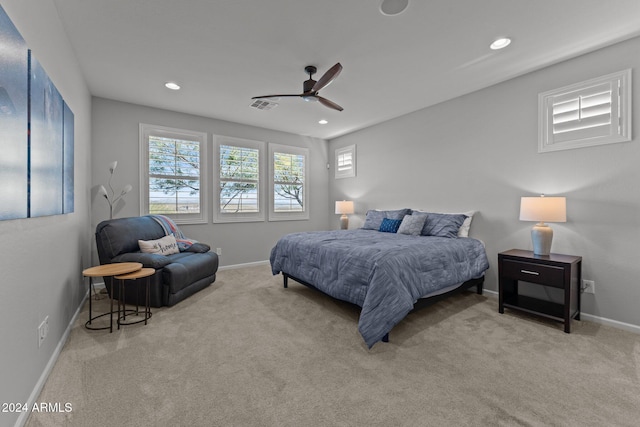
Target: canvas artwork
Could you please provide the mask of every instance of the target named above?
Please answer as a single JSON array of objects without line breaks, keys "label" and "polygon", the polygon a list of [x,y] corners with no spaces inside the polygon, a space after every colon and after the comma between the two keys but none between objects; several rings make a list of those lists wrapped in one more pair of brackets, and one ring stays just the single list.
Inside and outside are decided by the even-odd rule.
[{"label": "canvas artwork", "polygon": [[74,209],[74,115],[44,69],[32,53],[4,10],[0,7],[0,110],[0,142],[3,152],[0,162],[0,220],[23,218],[71,213]]},{"label": "canvas artwork", "polygon": [[0,156],[0,219],[27,218],[28,149],[27,141],[28,97],[28,50],[25,42],[9,18],[0,6],[0,75],[0,142],[2,149],[2,156]]}]

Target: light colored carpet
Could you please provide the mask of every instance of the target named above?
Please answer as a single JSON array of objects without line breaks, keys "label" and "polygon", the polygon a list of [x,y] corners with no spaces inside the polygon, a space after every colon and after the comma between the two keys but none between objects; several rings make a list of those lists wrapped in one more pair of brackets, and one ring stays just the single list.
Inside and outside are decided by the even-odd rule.
[{"label": "light colored carpet", "polygon": [[[295,283],[283,290],[281,276],[272,277],[268,265],[219,272],[215,284],[171,308],[154,309],[149,325],[128,326],[119,331],[87,331],[83,326],[88,314],[84,308],[37,402],[72,403],[71,413],[33,413],[27,426],[425,426],[637,426],[640,422],[640,335],[586,322],[574,322],[572,334],[563,334],[561,324],[511,312],[499,315],[495,299],[469,292],[410,315],[390,333],[391,343],[378,343],[369,351],[357,331],[358,309]],[[97,310],[106,306],[107,299],[96,303]]]}]

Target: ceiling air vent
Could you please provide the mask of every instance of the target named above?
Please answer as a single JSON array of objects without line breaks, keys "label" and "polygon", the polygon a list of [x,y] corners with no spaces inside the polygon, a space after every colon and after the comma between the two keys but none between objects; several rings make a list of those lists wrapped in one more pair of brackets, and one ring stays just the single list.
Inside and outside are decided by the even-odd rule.
[{"label": "ceiling air vent", "polygon": [[254,99],[250,105],[251,108],[254,108],[260,110],[269,110],[274,108],[278,106],[279,104],[275,102],[270,101],[266,99]]}]

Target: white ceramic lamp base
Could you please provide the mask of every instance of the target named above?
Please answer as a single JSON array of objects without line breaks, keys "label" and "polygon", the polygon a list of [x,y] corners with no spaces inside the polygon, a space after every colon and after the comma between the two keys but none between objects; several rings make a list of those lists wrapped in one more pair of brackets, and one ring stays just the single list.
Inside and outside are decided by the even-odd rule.
[{"label": "white ceramic lamp base", "polygon": [[533,245],[533,251],[535,255],[541,255],[545,256],[550,254],[552,242],[553,235],[553,231],[551,227],[544,223],[540,222],[533,227],[531,232],[531,236]]},{"label": "white ceramic lamp base", "polygon": [[348,216],[345,214],[343,214],[340,218],[340,226],[342,230],[344,230],[348,229],[348,225],[349,221]]}]

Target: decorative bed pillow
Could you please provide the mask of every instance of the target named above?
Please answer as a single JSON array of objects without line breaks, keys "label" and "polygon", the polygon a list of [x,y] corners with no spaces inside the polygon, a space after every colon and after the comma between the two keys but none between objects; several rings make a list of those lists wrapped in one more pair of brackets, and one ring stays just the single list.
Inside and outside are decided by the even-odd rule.
[{"label": "decorative bed pillow", "polygon": [[167,255],[179,253],[179,249],[175,238],[172,234],[164,237],[160,239],[147,241],[142,240],[138,240],[138,244],[142,253],[153,253],[163,255]]},{"label": "decorative bed pillow", "polygon": [[366,215],[365,222],[362,228],[365,229],[375,230],[379,230],[380,227],[384,218],[395,219],[402,220],[405,215],[411,215],[411,210],[407,208],[404,209],[383,211],[381,210],[371,210],[367,211]]},{"label": "decorative bed pillow", "polygon": [[433,236],[454,238],[458,236],[458,232],[461,226],[467,217],[463,214],[451,214],[429,213],[427,215],[427,219],[423,228],[421,234],[425,236]]},{"label": "decorative bed pillow", "polygon": [[422,230],[427,219],[427,214],[420,212],[415,212],[410,215],[406,215],[403,219],[401,224],[397,232],[400,234],[404,234],[416,236],[420,236]]},{"label": "decorative bed pillow", "polygon": [[395,233],[397,232],[403,220],[399,219],[395,219],[383,218],[382,222],[378,231],[382,232],[386,232]]}]

